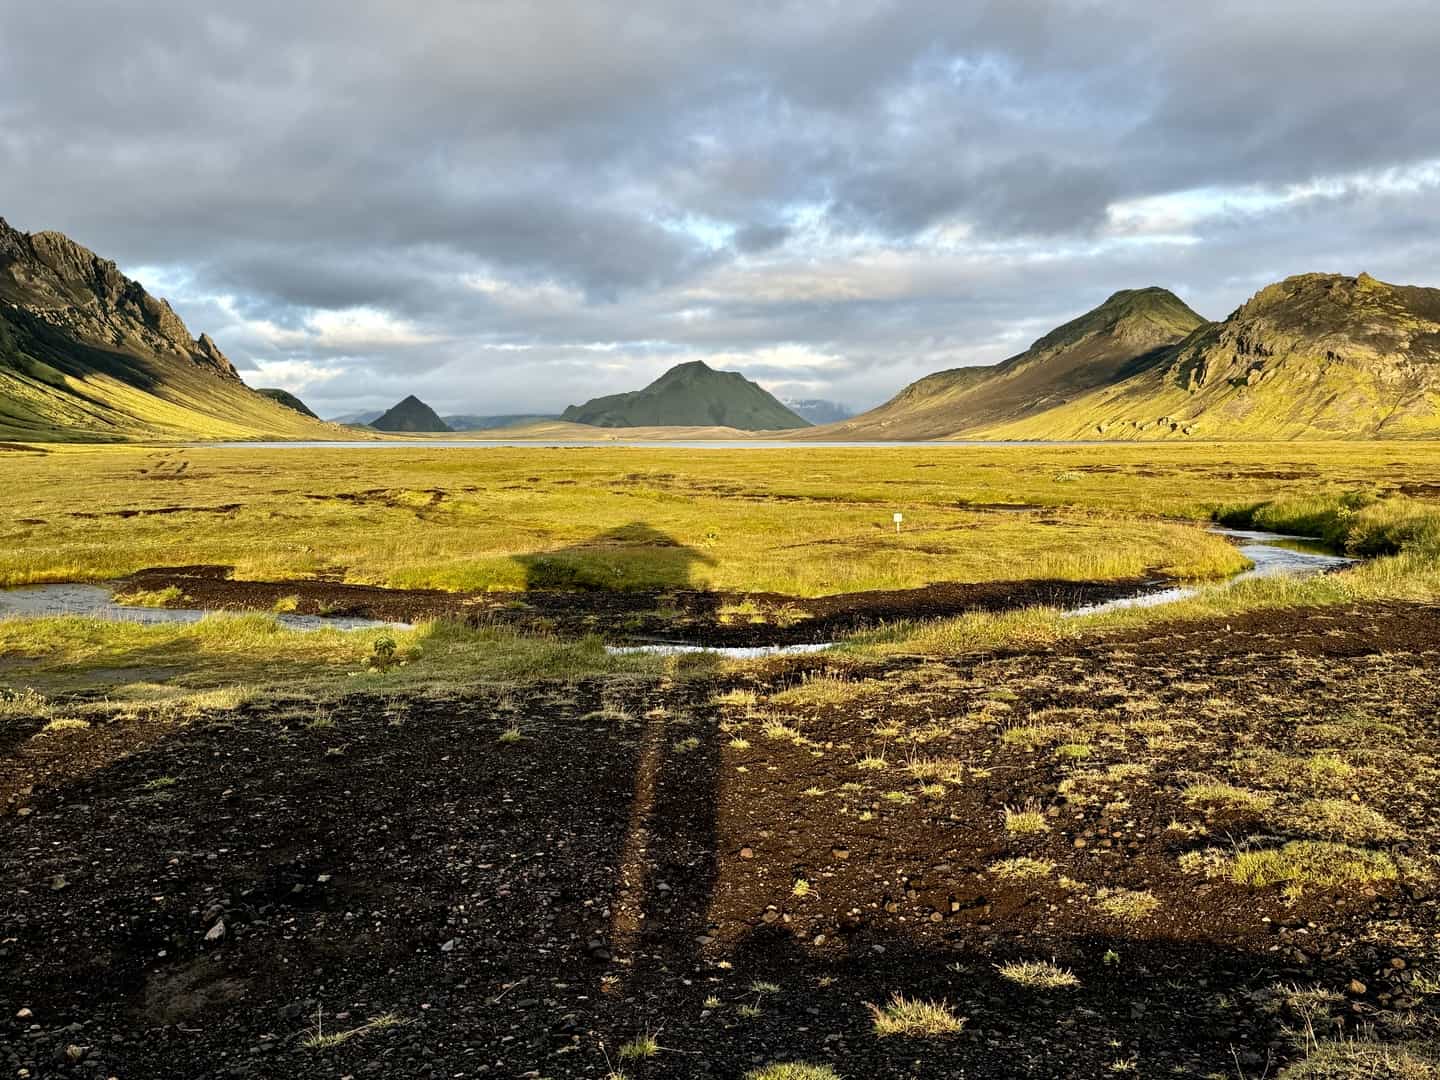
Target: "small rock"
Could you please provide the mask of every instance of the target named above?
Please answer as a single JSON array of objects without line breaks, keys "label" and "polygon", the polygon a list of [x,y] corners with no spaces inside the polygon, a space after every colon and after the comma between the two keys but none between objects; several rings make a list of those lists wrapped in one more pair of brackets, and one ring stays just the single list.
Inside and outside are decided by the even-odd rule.
[{"label": "small rock", "polygon": [[1362,996],[1367,993],[1367,988],[1366,984],[1357,979],[1352,979],[1348,985],[1347,989],[1349,993],[1355,996]]},{"label": "small rock", "polygon": [[449,939],[440,946],[440,951],[443,953],[451,953],[455,948],[457,943],[457,939]]},{"label": "small rock", "polygon": [[60,891],[65,889],[70,884],[63,875],[55,875],[50,882],[50,888],[54,891]]},{"label": "small rock", "polygon": [[748,846],[740,848],[739,855],[740,859],[753,859],[754,855],[753,849]]},{"label": "small rock", "polygon": [[32,1010],[27,1007],[22,1007],[16,1014],[16,1018],[22,1020],[31,1019],[34,1015]]},{"label": "small rock", "polygon": [[217,941],[221,939],[225,936],[227,929],[223,919],[219,919],[215,923],[205,935],[205,940],[211,942]]},{"label": "small rock", "polygon": [[1402,957],[1395,957],[1390,960],[1390,967],[1395,970],[1404,970],[1408,964]]},{"label": "small rock", "polygon": [[850,853],[847,848],[837,846],[832,848],[831,853],[833,858],[841,861],[848,860]]}]

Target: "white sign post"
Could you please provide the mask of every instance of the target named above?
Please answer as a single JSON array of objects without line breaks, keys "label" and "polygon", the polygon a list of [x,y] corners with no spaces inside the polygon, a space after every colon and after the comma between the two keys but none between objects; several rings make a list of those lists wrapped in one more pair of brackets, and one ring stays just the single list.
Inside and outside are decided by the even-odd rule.
[{"label": "white sign post", "polygon": [[897,536],[901,531],[901,526],[903,519],[903,514],[897,511],[893,515],[893,519]]}]

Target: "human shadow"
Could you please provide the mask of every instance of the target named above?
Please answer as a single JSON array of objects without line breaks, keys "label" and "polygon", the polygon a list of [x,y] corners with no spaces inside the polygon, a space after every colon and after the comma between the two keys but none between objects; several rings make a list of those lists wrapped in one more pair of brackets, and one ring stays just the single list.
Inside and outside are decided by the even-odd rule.
[{"label": "human shadow", "polygon": [[694,572],[697,567],[715,564],[713,558],[642,521],[632,521],[566,547],[518,556],[514,559],[524,570],[526,590],[575,590],[656,591],[695,588]]}]

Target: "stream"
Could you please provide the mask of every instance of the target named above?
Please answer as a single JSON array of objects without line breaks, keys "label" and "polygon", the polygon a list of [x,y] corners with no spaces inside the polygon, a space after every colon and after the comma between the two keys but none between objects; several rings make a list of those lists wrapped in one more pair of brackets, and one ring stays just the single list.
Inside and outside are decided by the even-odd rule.
[{"label": "stream", "polygon": [[[1210,530],[1235,540],[1240,550],[1254,565],[1229,578],[1230,584],[1249,579],[1282,575],[1305,577],[1334,571],[1357,562],[1352,558],[1333,554],[1313,539],[1255,530],[1243,530],[1216,526]],[[679,643],[655,643],[637,646],[609,646],[606,650],[614,654],[647,653],[669,655],[709,652],[735,659],[810,653],[832,647],[834,643],[728,648]],[[1199,586],[1142,587],[1136,595],[1075,608],[1065,614],[1074,617],[1130,608],[1157,607],[1189,598],[1201,591]]]},{"label": "stream", "polygon": [[[215,613],[211,610],[137,607],[116,603],[112,589],[96,584],[54,583],[0,589],[0,619],[70,615],[145,624],[192,623]],[[1233,539],[1254,566],[1230,578],[1231,582],[1276,575],[1308,576],[1337,570],[1357,560],[1332,554],[1310,539],[1258,531],[1215,527],[1215,531]],[[607,646],[608,651],[617,655],[645,653],[667,655],[708,652],[738,659],[817,652],[832,647],[832,643],[739,647],[713,647],[677,642],[659,642],[630,646]],[[1151,586],[1141,588],[1134,596],[1071,609],[1071,617],[1135,607],[1153,607],[1185,599],[1200,591],[1197,586]],[[404,628],[407,624],[347,616],[325,616],[272,613],[279,624],[294,630]]]}]

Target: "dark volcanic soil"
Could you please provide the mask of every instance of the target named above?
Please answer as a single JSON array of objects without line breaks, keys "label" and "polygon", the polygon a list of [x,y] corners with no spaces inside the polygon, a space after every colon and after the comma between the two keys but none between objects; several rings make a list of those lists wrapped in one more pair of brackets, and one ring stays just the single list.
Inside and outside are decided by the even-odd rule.
[{"label": "dark volcanic soil", "polygon": [[[152,568],[116,583],[117,591],[179,588],[184,596],[171,606],[271,612],[278,601],[293,599],[297,614],[347,616],[406,622],[444,617],[510,625],[519,629],[552,631],[568,636],[599,632],[612,641],[675,639],[721,647],[829,642],[842,634],[900,620],[951,616],[970,611],[997,611],[1039,605],[1074,607],[1137,594],[1163,583],[1138,581],[1088,582],[1044,580],[974,583],[939,583],[916,589],[851,593],[808,599],[768,593],[718,593],[693,590],[637,591],[535,589],[520,593],[459,593],[436,590],[400,590],[311,579],[279,582],[233,580],[226,566]],[[745,612],[726,611],[745,604]]]},{"label": "dark volcanic soil", "polygon": [[[625,1043],[648,1030],[663,1049],[623,1067],[629,1078],[739,1077],[758,1064],[790,1059],[829,1064],[844,1078],[1268,1076],[1298,1052],[1287,1028],[1417,1041],[1440,1035],[1433,989],[1440,919],[1431,867],[1440,829],[1440,624],[1434,607],[1398,605],[1256,616],[1061,651],[855,668],[822,658],[787,659],[726,682],[617,679],[432,696],[354,695],[331,706],[269,701],[183,723],[158,715],[130,716],[68,734],[39,734],[44,716],[0,718],[0,879],[0,1063],[11,1077],[606,1077]],[[1416,861],[1400,879],[1307,889],[1299,898],[1180,870],[1183,853],[1304,837],[1284,808],[1320,796],[1369,806],[1397,831],[1364,847]],[[958,1035],[877,1038],[867,1007],[897,994],[946,1003],[967,1021]],[[1274,799],[1259,816],[1188,802],[1183,790],[1199,776],[1250,786]],[[1079,988],[1046,990],[1016,985],[996,965],[1050,959],[1079,976]],[[346,1032],[386,1013],[404,1022],[317,1050],[302,1044],[308,1031]],[[1022,855],[1053,866],[1031,880],[1007,879],[995,864]],[[1005,808],[1039,810],[1043,832],[1007,833]],[[1147,894],[1155,905],[1142,913],[1112,904]],[[1315,770],[1317,753],[1349,766]]]}]

